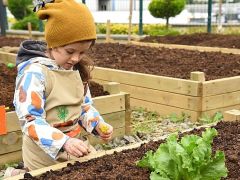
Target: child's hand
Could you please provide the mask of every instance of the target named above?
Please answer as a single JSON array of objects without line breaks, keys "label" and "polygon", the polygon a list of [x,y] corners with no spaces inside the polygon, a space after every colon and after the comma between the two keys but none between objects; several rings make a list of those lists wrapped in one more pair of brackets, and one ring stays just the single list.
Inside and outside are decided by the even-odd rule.
[{"label": "child's hand", "polygon": [[111,139],[113,131],[113,127],[110,125],[104,122],[99,122],[99,123],[96,128],[96,129],[98,133],[101,138],[101,139],[106,140],[107,140]]},{"label": "child's hand", "polygon": [[65,143],[63,146],[63,149],[70,154],[76,157],[79,157],[87,155],[90,151],[86,144],[81,140],[76,138],[69,138]]}]

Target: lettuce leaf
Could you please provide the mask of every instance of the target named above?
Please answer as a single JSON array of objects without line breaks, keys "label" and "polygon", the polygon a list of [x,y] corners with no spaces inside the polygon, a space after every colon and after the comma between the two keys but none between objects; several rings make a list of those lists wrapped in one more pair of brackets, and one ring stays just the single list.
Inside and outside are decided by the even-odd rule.
[{"label": "lettuce leaf", "polygon": [[225,165],[225,157],[223,152],[217,151],[214,157],[212,154],[212,149],[211,145],[213,141],[213,139],[217,134],[216,129],[212,128],[207,128],[205,132],[202,133],[202,137],[195,135],[185,135],[179,142],[176,134],[170,135],[167,139],[166,143],[161,144],[155,153],[148,151],[144,157],[139,161],[137,162],[137,166],[147,168],[151,171],[150,179],[155,180],[155,179],[162,180],[217,180],[221,178],[227,176],[227,169]]}]

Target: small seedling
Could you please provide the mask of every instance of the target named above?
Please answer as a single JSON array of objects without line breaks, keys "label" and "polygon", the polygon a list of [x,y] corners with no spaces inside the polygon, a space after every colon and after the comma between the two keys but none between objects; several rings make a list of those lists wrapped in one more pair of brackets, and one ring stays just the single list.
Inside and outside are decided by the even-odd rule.
[{"label": "small seedling", "polygon": [[212,116],[210,116],[206,114],[202,114],[204,115],[200,118],[199,117],[199,121],[203,124],[208,124],[218,122],[222,120],[223,118],[223,114],[221,112],[217,112]]},{"label": "small seedling", "polygon": [[12,69],[16,66],[12,63],[8,63],[7,66],[9,69]]},{"label": "small seedling", "polygon": [[190,117],[190,116],[186,114],[183,112],[179,115],[178,115],[175,113],[170,114],[168,117],[171,122],[175,123],[179,123],[183,122]]}]

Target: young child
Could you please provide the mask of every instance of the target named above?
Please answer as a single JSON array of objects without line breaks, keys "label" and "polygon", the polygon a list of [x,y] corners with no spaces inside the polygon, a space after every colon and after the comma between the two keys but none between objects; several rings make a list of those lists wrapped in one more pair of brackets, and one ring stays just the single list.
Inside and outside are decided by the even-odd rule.
[{"label": "young child", "polygon": [[45,27],[45,36],[46,42],[26,40],[22,43],[17,56],[17,60],[18,74],[16,80],[16,84],[14,100],[16,111],[23,133],[23,142],[22,149],[24,165],[30,170],[32,170],[44,167],[67,160],[67,154],[76,157],[87,155],[90,151],[87,145],[82,141],[76,137],[80,132],[80,126],[84,128],[87,132],[91,133],[105,140],[110,140],[113,130],[112,126],[104,122],[98,111],[92,105],[92,101],[89,89],[87,83],[90,77],[89,68],[90,63],[83,58],[85,54],[94,43],[96,38],[96,32],[93,18],[89,10],[84,4],[78,3],[72,0],[40,1],[38,0],[35,9],[40,19],[47,19]]}]

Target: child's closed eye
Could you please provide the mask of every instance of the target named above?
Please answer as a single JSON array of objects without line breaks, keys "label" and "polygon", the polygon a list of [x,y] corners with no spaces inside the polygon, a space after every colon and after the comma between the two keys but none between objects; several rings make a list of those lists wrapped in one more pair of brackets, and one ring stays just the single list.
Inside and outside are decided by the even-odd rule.
[{"label": "child's closed eye", "polygon": [[75,52],[73,51],[66,50],[67,53],[69,54],[73,54]]}]

